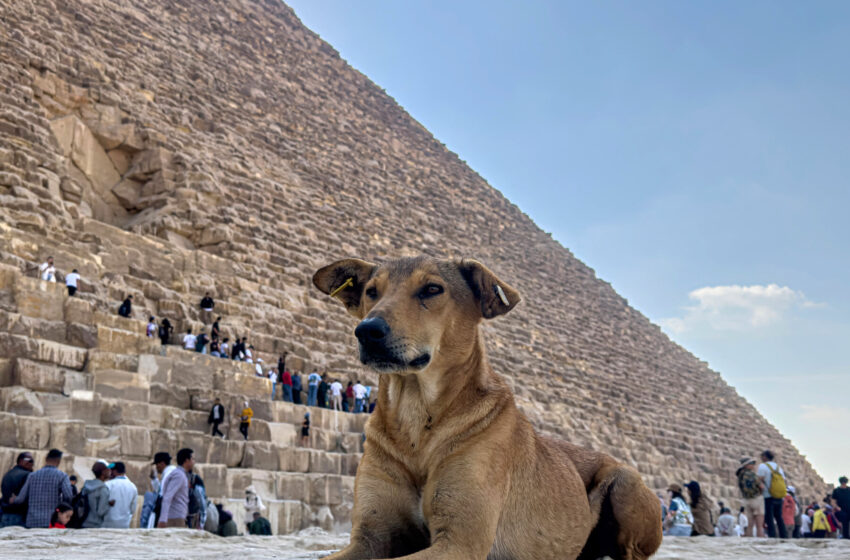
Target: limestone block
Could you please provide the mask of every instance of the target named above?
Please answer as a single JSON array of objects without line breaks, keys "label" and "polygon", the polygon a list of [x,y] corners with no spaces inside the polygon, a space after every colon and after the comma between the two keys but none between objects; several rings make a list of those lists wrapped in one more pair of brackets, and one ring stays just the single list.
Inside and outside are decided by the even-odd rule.
[{"label": "limestone block", "polygon": [[98,346],[97,331],[95,327],[77,323],[71,323],[67,325],[66,338],[68,344],[84,348],[94,348]]},{"label": "limestone block", "polygon": [[166,357],[148,354],[139,355],[138,362],[138,372],[151,380],[149,381],[163,384],[170,383],[170,374],[172,366],[172,360]]},{"label": "limestone block", "polygon": [[211,431],[211,425],[207,424],[208,416],[208,412],[191,410],[181,410],[182,420],[182,429],[203,432],[205,433]]},{"label": "limestone block", "polygon": [[130,354],[138,352],[138,346],[139,336],[135,333],[126,330],[116,329],[98,325],[97,332],[98,349],[107,352]]},{"label": "limestone block", "polygon": [[278,534],[287,534],[295,532],[301,529],[302,525],[302,514],[303,508],[301,503],[296,501],[284,501],[281,505],[278,515]]},{"label": "limestone block", "polygon": [[227,472],[228,497],[238,499],[244,499],[245,495],[245,489],[254,483],[252,472],[246,469],[236,469],[230,468]]},{"label": "limestone block", "polygon": [[194,452],[195,460],[201,462],[209,462],[209,450],[212,444],[212,440],[211,436],[202,433],[190,431],[178,431],[179,448],[191,448]]},{"label": "limestone block", "polygon": [[14,384],[14,373],[15,359],[3,357],[4,358],[0,358],[0,388]]},{"label": "limestone block", "polygon": [[151,412],[152,406],[144,402],[139,402],[113,398],[105,398],[101,399],[100,395],[96,395],[95,401],[100,400],[100,419],[99,423],[105,425],[139,425],[146,426],[153,425],[157,427],[158,423],[152,421],[153,414]]},{"label": "limestone block", "polygon": [[3,411],[24,416],[36,416],[40,417],[44,415],[44,408],[40,400],[29,390],[23,387],[3,387],[0,391],[0,401]]},{"label": "limestone block", "polygon": [[212,498],[225,497],[227,494],[227,466],[220,464],[215,464],[205,463],[196,465],[194,470],[203,478],[206,491],[208,497]]},{"label": "limestone block", "polygon": [[276,497],[283,500],[295,500],[304,502],[308,502],[311,492],[311,482],[304,474],[296,473],[279,472],[275,473]]},{"label": "limestone block", "polygon": [[26,316],[37,318],[60,321],[64,319],[64,302],[66,295],[65,287],[59,282],[44,282],[39,279],[21,276],[15,284],[13,291],[18,312]]},{"label": "limestone block", "polygon": [[86,426],[85,422],[76,420],[54,420],[50,422],[50,447],[59,449],[65,452],[77,455],[85,454],[86,450]]},{"label": "limestone block", "polygon": [[160,429],[151,429],[149,431],[151,439],[151,447],[152,455],[162,451],[167,451],[174,457],[176,457],[176,452],[179,448],[179,438],[178,433],[172,430]]},{"label": "limestone block", "polygon": [[91,303],[77,297],[67,297],[64,302],[64,319],[69,323],[77,323],[90,326],[93,324],[93,307]]},{"label": "limestone block", "polygon": [[151,414],[152,424],[160,426],[163,428],[173,430],[180,430],[185,428],[185,424],[184,420],[183,411],[172,407],[166,407],[159,405],[151,405]]},{"label": "limestone block", "polygon": [[31,360],[16,358],[14,382],[35,391],[69,394],[75,390],[90,390],[92,386],[92,380],[90,375],[61,367],[48,363],[36,362]]},{"label": "limestone block", "polygon": [[121,442],[118,436],[113,435],[101,438],[87,438],[85,446],[85,455],[89,457],[109,458],[121,456]]},{"label": "limestone block", "polygon": [[262,441],[246,441],[244,448],[244,453],[241,465],[244,468],[249,468],[273,471],[278,470],[278,455],[277,450],[270,442]]},{"label": "limestone block", "polygon": [[20,270],[16,267],[6,263],[0,263],[0,290],[8,290],[13,288],[21,275]]},{"label": "limestone block", "polygon": [[344,501],[340,504],[330,507],[331,513],[333,516],[333,527],[332,531],[337,532],[350,532],[353,506],[353,502],[348,502]]},{"label": "limestone block", "polygon": [[73,138],[71,148],[70,157],[79,170],[83,172],[97,190],[102,194],[107,191],[120,180],[120,176],[103,148],[87,126],[74,116],[70,116],[58,120],[73,119]]},{"label": "limestone block", "polygon": [[311,482],[311,490],[309,502],[312,505],[337,505],[341,503],[342,499],[342,477],[338,475],[309,475]]},{"label": "limestone block", "polygon": [[305,448],[287,447],[278,446],[279,468],[283,471],[307,473],[310,469],[310,450]]},{"label": "limestone block", "polygon": [[229,467],[236,467],[241,463],[244,452],[244,442],[235,440],[225,440],[217,437],[212,439],[209,445],[209,454],[208,461],[211,463],[223,464]]},{"label": "limestone block", "polygon": [[162,148],[155,148],[142,151],[135,155],[130,171],[127,174],[128,177],[142,181],[147,181],[157,172],[168,166],[171,159],[171,153]]},{"label": "limestone block", "polygon": [[68,419],[81,420],[88,424],[99,424],[101,420],[102,405],[100,396],[90,391],[84,391],[74,390],[69,400],[69,410]]},{"label": "limestone block", "polygon": [[324,530],[329,532],[334,530],[335,522],[331,509],[327,505],[319,506],[314,513],[313,518],[314,523]]},{"label": "limestone block", "polygon": [[264,400],[270,399],[271,389],[270,381],[266,378],[261,378],[254,375],[247,375],[238,373],[234,373],[229,372],[216,372],[214,376],[214,389],[221,392],[236,394],[241,395],[247,398],[254,398]]},{"label": "limestone block", "polygon": [[300,428],[298,428],[294,425],[289,423],[284,423],[273,422],[268,423],[270,434],[270,441],[271,441],[280,446],[294,446],[296,443],[296,438],[300,438]]},{"label": "limestone block", "polygon": [[274,401],[272,408],[272,421],[279,423],[300,424],[307,409],[303,406],[288,402],[282,401]]},{"label": "limestone block", "polygon": [[143,376],[135,373],[119,370],[104,369],[96,371],[94,375],[95,390],[104,397],[118,398],[143,402],[148,402],[150,394],[150,385],[147,379]]},{"label": "limestone block", "polygon": [[11,413],[4,413],[0,413],[0,446],[5,447],[18,447],[17,436],[17,419],[18,417]]},{"label": "limestone block", "polygon": [[152,440],[148,428],[140,426],[120,426],[115,429],[120,440],[121,455],[127,457],[148,457],[152,456]]},{"label": "limestone block", "polygon": [[86,364],[86,371],[93,372],[103,369],[114,369],[134,372],[138,370],[140,357],[136,355],[118,354],[110,352],[105,352],[98,349],[89,350],[89,358]]},{"label": "limestone block", "polygon": [[[252,441],[270,441],[271,439],[269,427],[269,423],[263,420],[253,419],[250,426],[248,434],[248,439]],[[238,429],[238,424],[234,423],[237,429]],[[236,420],[238,420],[237,416]]]},{"label": "limestone block", "polygon": [[169,384],[156,383],[150,383],[150,403],[156,404],[184,409],[189,408],[190,403],[190,399],[187,388]]},{"label": "limestone block", "polygon": [[189,388],[212,389],[214,372],[194,362],[177,361],[172,365],[170,382],[175,385]]},{"label": "limestone block", "polygon": [[362,454],[358,453],[346,453],[341,456],[340,474],[347,476],[352,476],[356,475],[357,470]]},{"label": "limestone block", "polygon": [[309,450],[310,460],[309,472],[317,473],[340,474],[341,470],[340,464],[341,462],[341,455],[337,453],[330,453],[319,450]]}]

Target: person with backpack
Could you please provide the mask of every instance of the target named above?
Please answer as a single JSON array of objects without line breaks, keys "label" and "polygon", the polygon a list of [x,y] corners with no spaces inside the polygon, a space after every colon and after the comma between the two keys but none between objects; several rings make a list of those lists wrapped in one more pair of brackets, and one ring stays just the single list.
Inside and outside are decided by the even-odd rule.
[{"label": "person with backpack", "polygon": [[740,460],[740,465],[736,472],[738,487],[741,494],[743,507],[747,520],[746,529],[743,536],[747,537],[752,536],[753,527],[758,537],[764,537],[764,522],[765,504],[763,496],[763,484],[756,471],[756,460],[749,457],[745,457]]},{"label": "person with backpack", "polygon": [[192,473],[189,477],[189,500],[187,524],[191,529],[203,529],[206,523],[207,507],[207,501],[204,482],[198,474]]},{"label": "person with backpack", "polygon": [[83,528],[102,528],[105,517],[114,501],[110,501],[109,489],[105,483],[110,479],[111,471],[105,462],[97,461],[92,468],[95,479],[86,481],[79,495],[78,504],[75,508],[75,515]]},{"label": "person with backpack", "polygon": [[195,351],[199,353],[206,354],[208,350],[207,345],[209,342],[209,338],[202,328],[200,332],[196,338],[195,345]]},{"label": "person with backpack", "polygon": [[682,494],[682,488],[679,484],[673,483],[668,486],[668,492],[671,496],[667,517],[663,523],[663,534],[666,536],[691,536],[694,520],[691,511]]},{"label": "person with backpack", "polygon": [[761,455],[762,463],[758,466],[757,473],[763,484],[763,496],[765,508],[765,519],[768,537],[776,538],[778,533],[779,538],[787,538],[787,533],[782,518],[782,505],[787,492],[787,484],[784,471],[777,464],[774,460],[774,454],[766,449]]}]

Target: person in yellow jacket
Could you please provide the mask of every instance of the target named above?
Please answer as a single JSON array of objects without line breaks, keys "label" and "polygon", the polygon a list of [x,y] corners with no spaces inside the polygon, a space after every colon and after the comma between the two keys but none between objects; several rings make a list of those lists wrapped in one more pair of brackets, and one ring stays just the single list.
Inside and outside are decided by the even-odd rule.
[{"label": "person in yellow jacket", "polygon": [[246,441],[248,438],[248,429],[251,423],[251,420],[253,416],[253,411],[250,407],[248,401],[244,401],[244,407],[241,413],[241,421],[239,429],[243,436]]},{"label": "person in yellow jacket", "polygon": [[830,525],[823,509],[819,505],[815,504],[813,507],[814,511],[814,515],[812,525],[812,529],[811,538],[826,538],[826,533],[830,531]]}]

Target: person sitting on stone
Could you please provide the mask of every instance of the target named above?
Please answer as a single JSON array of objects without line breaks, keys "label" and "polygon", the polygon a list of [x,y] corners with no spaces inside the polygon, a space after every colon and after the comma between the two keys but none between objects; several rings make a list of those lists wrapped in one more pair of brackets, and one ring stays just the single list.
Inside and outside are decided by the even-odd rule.
[{"label": "person sitting on stone", "polygon": [[10,500],[13,495],[20,494],[22,489],[34,467],[34,460],[31,452],[22,452],[17,456],[16,465],[2,477],[2,498],[0,498],[0,508],[2,512],[0,519],[0,528],[12,526],[25,526],[25,521],[27,509],[26,504],[11,504]]},{"label": "person sitting on stone", "polygon": [[118,312],[119,315],[126,318],[130,318],[132,314],[132,305],[133,295],[129,294],[122,303],[119,307]]},{"label": "person sitting on stone", "polygon": [[208,350],[209,337],[205,333],[204,329],[201,329],[200,334],[196,337],[195,346],[195,351],[203,354],[207,354]]},{"label": "person sitting on stone", "polygon": [[737,520],[729,508],[723,507],[717,522],[716,533],[719,536],[737,536]]},{"label": "person sitting on stone", "polygon": [[156,336],[158,330],[157,326],[155,322],[155,317],[150,315],[149,320],[146,329],[146,337],[152,338]]},{"label": "person sitting on stone", "polygon": [[174,329],[172,325],[168,319],[164,318],[159,328],[159,337],[163,346],[164,346],[170,343],[170,338],[172,334]]},{"label": "person sitting on stone", "polygon": [[241,361],[244,356],[244,344],[243,339],[241,339],[237,336],[233,344],[231,355],[231,359],[234,360]]},{"label": "person sitting on stone", "polygon": [[222,537],[230,537],[238,535],[238,528],[230,511],[223,509],[222,504],[215,504],[219,514],[219,525],[218,534]]},{"label": "person sitting on stone", "polygon": [[195,351],[195,347],[197,338],[192,332],[191,328],[187,328],[186,333],[183,338],[183,345],[184,349],[191,350]]},{"label": "person sitting on stone", "polygon": [[220,357],[225,358],[230,358],[230,350],[229,337],[224,337],[219,345],[219,349]]},{"label": "person sitting on stone", "polygon": [[68,291],[68,296],[74,296],[78,288],[78,284],[81,278],[81,277],[77,269],[73,269],[65,278],[66,287]]},{"label": "person sitting on stone", "polygon": [[96,478],[91,480],[87,480],[82,488],[81,493],[88,502],[87,514],[85,518],[82,522],[82,528],[102,528],[105,517],[114,501],[111,504],[109,489],[106,485],[106,481],[110,479],[111,471],[105,462],[98,460],[93,466],[92,471]]},{"label": "person sitting on stone", "polygon": [[[48,256],[46,262],[42,263],[39,267],[39,273],[41,280],[51,282],[56,282],[56,273],[54,265],[54,260],[52,256]],[[32,270],[31,268],[28,270]]]},{"label": "person sitting on stone", "polygon": [[253,520],[252,522],[248,524],[248,531],[250,535],[271,536],[272,534],[270,522],[258,512],[253,512],[252,516]]},{"label": "person sitting on stone", "polygon": [[209,347],[210,351],[210,355],[214,357],[221,357],[220,348],[220,344],[218,340],[211,340]]},{"label": "person sitting on stone", "polygon": [[209,323],[211,319],[214,306],[214,301],[209,292],[206,292],[200,303],[201,313],[201,318],[204,323]]},{"label": "person sitting on stone", "polygon": [[246,342],[248,338],[244,337],[242,343],[243,341],[244,355],[244,361],[248,363],[254,363],[254,349],[253,345],[248,345],[246,348]]}]

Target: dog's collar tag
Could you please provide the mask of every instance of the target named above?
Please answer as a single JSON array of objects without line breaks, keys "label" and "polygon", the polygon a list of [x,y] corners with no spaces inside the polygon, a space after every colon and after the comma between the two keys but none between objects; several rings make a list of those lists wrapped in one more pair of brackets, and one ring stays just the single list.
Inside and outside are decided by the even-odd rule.
[{"label": "dog's collar tag", "polygon": [[510,304],[505,294],[505,293],[500,285],[496,284],[495,286],[495,290],[498,296],[504,305],[506,306],[510,305]]},{"label": "dog's collar tag", "polygon": [[348,287],[353,286],[353,277],[349,277],[345,282],[338,287],[332,292],[330,293],[330,297],[334,297],[340,292],[344,289]]}]

